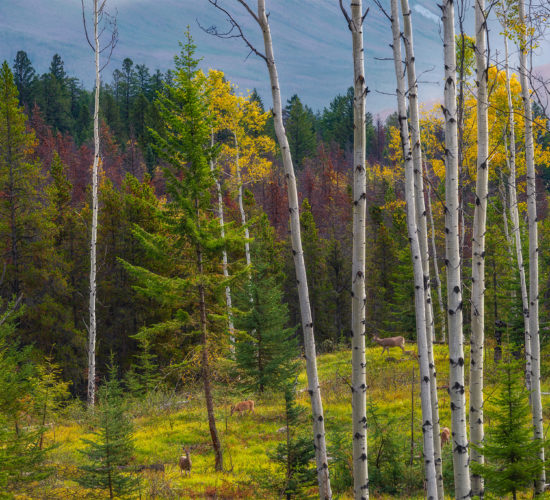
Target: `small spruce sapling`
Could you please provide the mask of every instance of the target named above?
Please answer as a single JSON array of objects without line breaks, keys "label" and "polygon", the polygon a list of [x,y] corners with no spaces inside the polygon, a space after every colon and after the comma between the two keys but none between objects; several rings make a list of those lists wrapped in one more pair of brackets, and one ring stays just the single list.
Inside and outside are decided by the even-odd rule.
[{"label": "small spruce sapling", "polygon": [[523,385],[523,375],[521,365],[508,354],[507,361],[499,366],[500,374],[500,386],[493,402],[485,411],[490,420],[492,425],[488,427],[483,446],[477,447],[485,458],[485,464],[471,463],[472,470],[486,480],[486,490],[501,497],[510,493],[516,499],[517,493],[530,487],[539,476],[544,465],[538,458],[539,451],[543,445],[542,440],[533,440],[531,436],[530,413],[528,394]]},{"label": "small spruce sapling", "polygon": [[77,480],[84,487],[94,489],[107,490],[109,498],[130,496],[137,489],[137,479],[129,473],[129,466],[134,450],[134,442],[132,434],[132,424],[125,412],[122,394],[122,390],[117,378],[117,369],[111,356],[111,361],[108,378],[98,391],[99,403],[97,410],[98,428],[93,434],[94,440],[82,439],[87,446],[82,452],[87,459],[89,463],[80,467],[82,474]]},{"label": "small spruce sapling", "polygon": [[288,380],[284,387],[285,404],[286,438],[284,442],[278,445],[271,457],[278,464],[285,469],[285,476],[284,485],[281,493],[285,495],[287,500],[294,498],[304,498],[304,491],[315,484],[316,472],[314,464],[315,453],[311,437],[302,429],[304,408],[296,404],[296,381]]}]

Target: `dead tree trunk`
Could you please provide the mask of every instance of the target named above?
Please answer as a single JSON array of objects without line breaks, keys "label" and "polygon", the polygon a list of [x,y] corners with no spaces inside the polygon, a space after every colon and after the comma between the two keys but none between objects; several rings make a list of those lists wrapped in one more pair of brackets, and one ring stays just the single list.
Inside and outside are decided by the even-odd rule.
[{"label": "dead tree trunk", "polygon": [[95,360],[96,338],[97,333],[96,324],[96,257],[98,214],[99,209],[98,204],[98,174],[100,158],[99,115],[100,69],[100,53],[98,23],[99,9],[98,0],[94,0],[94,36],[95,70],[96,74],[95,85],[94,120],[94,157],[92,173],[92,216],[90,250],[90,270],[89,281],[90,285],[89,296],[88,355],[88,390],[87,397],[88,405],[94,406],[95,402]]}]

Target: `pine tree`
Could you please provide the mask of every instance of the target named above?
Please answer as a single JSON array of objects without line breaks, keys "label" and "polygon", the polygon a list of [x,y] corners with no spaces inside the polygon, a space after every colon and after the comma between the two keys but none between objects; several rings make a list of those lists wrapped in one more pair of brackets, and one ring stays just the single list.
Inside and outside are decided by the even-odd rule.
[{"label": "pine tree", "polygon": [[80,467],[82,474],[77,480],[84,487],[103,490],[108,490],[109,498],[124,497],[135,491],[137,484],[136,478],[131,476],[127,471],[131,458],[134,453],[134,443],[132,435],[132,424],[125,412],[122,389],[117,379],[117,368],[113,363],[113,357],[111,357],[111,364],[109,368],[109,376],[105,383],[99,388],[98,394],[99,398],[98,413],[98,429],[93,434],[96,439],[92,440],[85,439],[81,440],[88,446],[81,452],[90,463]]},{"label": "pine tree", "polygon": [[285,114],[286,118],[285,125],[292,157],[296,164],[296,168],[301,169],[304,165],[305,158],[311,156],[315,151],[315,139],[313,113],[306,106],[305,108],[297,95],[293,95],[288,101],[285,110]]},{"label": "pine tree", "polygon": [[483,446],[475,446],[485,458],[485,464],[471,463],[472,471],[486,480],[486,490],[501,497],[510,493],[517,499],[517,493],[530,487],[540,475],[544,464],[539,458],[539,453],[544,444],[540,439],[532,440],[530,426],[530,410],[528,394],[523,385],[522,368],[518,362],[512,360],[509,353],[508,360],[500,366],[500,387],[491,406],[487,411],[491,424],[487,429]]},{"label": "pine tree", "polygon": [[251,246],[253,269],[251,279],[240,293],[236,295],[237,307],[245,313],[236,319],[236,327],[249,333],[236,344],[235,356],[238,369],[249,379],[248,385],[250,389],[262,392],[266,389],[280,389],[296,370],[298,351],[297,341],[294,328],[286,328],[288,322],[288,305],[283,302],[283,294],[280,275],[276,269],[276,257],[274,247],[274,232],[264,214],[259,221],[258,232]]}]

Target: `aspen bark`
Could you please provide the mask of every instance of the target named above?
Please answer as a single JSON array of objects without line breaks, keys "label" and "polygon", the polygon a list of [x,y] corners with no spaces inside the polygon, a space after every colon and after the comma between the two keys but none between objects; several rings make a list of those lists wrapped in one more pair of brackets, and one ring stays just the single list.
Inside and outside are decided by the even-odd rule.
[{"label": "aspen bark", "polygon": [[522,303],[522,311],[524,323],[524,333],[525,345],[524,349],[525,361],[525,381],[528,391],[531,391],[531,339],[529,321],[529,304],[526,279],[521,237],[517,196],[516,173],[516,150],[514,109],[512,99],[510,84],[508,58],[508,39],[504,36],[505,56],[506,87],[509,115],[509,152],[508,156],[509,170],[508,186],[509,192],[510,214],[512,226],[512,231],[516,252],[516,260],[520,278],[520,284]]},{"label": "aspen bark", "polygon": [[98,17],[99,13],[98,0],[94,0],[94,39],[95,47],[94,51],[95,59],[95,71],[96,75],[95,86],[94,119],[94,157],[92,175],[92,218],[90,248],[90,273],[89,278],[90,286],[89,301],[88,352],[88,378],[87,399],[88,405],[94,406],[96,389],[95,382],[95,358],[97,327],[96,322],[96,256],[97,236],[98,214],[99,209],[98,204],[98,174],[100,158],[99,115],[100,69],[100,49],[99,42]]},{"label": "aspen bark", "polygon": [[[236,160],[236,171],[238,187],[238,202],[242,225],[244,229],[245,237],[245,250],[246,263],[249,269],[251,265],[251,261],[250,246],[249,241],[250,237],[249,230],[247,226],[246,213],[244,209],[243,198],[243,183],[240,168],[240,161],[239,146],[236,134],[234,132],[234,140],[236,151],[235,162]],[[249,272],[249,279],[250,277],[250,270]]]},{"label": "aspen bark", "polygon": [[[527,187],[527,198],[529,237],[529,328],[531,343],[531,403],[534,434],[535,439],[544,439],[540,381],[540,350],[539,327],[539,314],[538,235],[536,187],[536,175],[534,154],[533,119],[528,79],[527,42],[525,30],[521,30],[520,53],[520,79],[525,119],[525,151]],[[544,466],[541,475],[536,482],[535,487],[536,493],[542,493],[545,488],[546,479]],[[526,28],[525,9],[524,0],[519,0],[519,10],[520,24]],[[540,449],[539,459],[544,463],[544,448]]]},{"label": "aspen bark", "polygon": [[463,326],[460,247],[459,232],[458,159],[457,109],[456,90],[456,59],[454,17],[454,0],[444,0],[442,6],[442,17],[444,36],[444,55],[445,75],[444,98],[445,140],[446,194],[445,219],[446,247],[447,293],[450,375],[449,388],[451,404],[452,439],[455,498],[459,499],[468,498],[471,494],[471,485],[470,481],[464,373]]},{"label": "aspen bark", "polygon": [[[230,345],[230,352],[233,353],[235,349],[234,344],[235,340],[234,333],[234,327],[232,311],[232,302],[231,289],[229,285],[226,285],[225,290],[227,314],[228,314],[228,325]],[[220,225],[220,234],[222,238],[225,238],[224,216],[222,191],[221,187],[221,183],[217,175],[215,181],[216,185],[218,209],[218,218]],[[223,248],[222,257],[222,269],[225,280],[229,277],[227,251]],[[211,159],[210,164],[211,171],[215,174],[215,168],[214,161]],[[211,136],[211,145],[214,146],[214,135],[212,131]]]},{"label": "aspen bark", "polygon": [[354,98],[353,102],[354,118],[353,195],[353,234],[352,257],[352,316],[351,320],[352,364],[352,375],[351,384],[352,398],[354,499],[361,500],[369,497],[368,480],[366,400],[365,318],[366,294],[365,288],[366,212],[366,119],[365,111],[367,90],[365,79],[363,37],[362,0],[352,0],[349,27],[352,37],[354,76]]},{"label": "aspen bark", "polygon": [[[485,312],[484,307],[485,281],[485,243],[488,185],[489,151],[488,116],[488,93],[487,84],[488,74],[486,46],[487,27],[486,23],[485,0],[475,0],[475,21],[476,37],[475,56],[476,60],[477,114],[477,171],[472,246],[472,283],[471,306],[470,371],[470,407],[469,418],[471,443],[481,447],[484,437],[483,412],[483,389]],[[476,474],[471,475],[472,495],[483,497],[483,478]],[[475,448],[471,449],[471,460],[480,464],[484,463],[483,455]]]},{"label": "aspen bark", "polygon": [[282,118],[282,105],[277,68],[274,57],[271,33],[265,6],[265,0],[258,0],[257,16],[254,15],[262,30],[265,50],[265,59],[269,74],[272,93],[274,125],[282,156],[287,188],[290,219],[290,230],[292,250],[295,266],[306,359],[306,369],[308,384],[308,390],[311,400],[314,440],[319,491],[319,495],[322,500],[332,499],[329,475],[325,436],[324,415],[317,370],[316,354],[313,323],[310,304],[306,272],[301,240],[298,199],[295,175],[288,141]]},{"label": "aspen bark", "polygon": [[438,493],[434,454],[434,443],[432,415],[430,372],[427,341],[429,328],[426,322],[425,307],[425,283],[417,224],[414,179],[414,165],[408,128],[405,84],[401,53],[401,36],[399,22],[399,12],[397,0],[391,0],[391,13],[393,40],[393,51],[397,88],[398,116],[405,168],[405,188],[408,234],[412,258],[415,292],[415,309],[420,377],[424,462],[427,493],[427,499],[438,499]]},{"label": "aspen bark", "polygon": [[429,267],[429,257],[427,227],[427,215],[424,196],[423,167],[418,100],[418,84],[416,74],[414,47],[411,13],[408,0],[401,0],[404,30],[403,37],[406,56],[406,64],[408,83],[408,95],[410,120],[409,124],[413,166],[415,203],[417,229],[422,263],[427,352],[430,376],[430,396],[432,412],[431,417],[433,429],[433,444],[437,486],[437,495],[440,500],[444,499],[443,477],[439,423],[438,397],[437,390],[436,369],[433,351],[433,342],[435,338],[435,330]]},{"label": "aspen bark", "polygon": [[428,209],[430,217],[431,237],[432,255],[437,294],[438,294],[438,301],[441,318],[441,340],[444,344],[446,341],[446,316],[442,293],[442,289],[437,258],[437,248],[435,234],[435,228],[431,203],[431,189],[428,184]]}]

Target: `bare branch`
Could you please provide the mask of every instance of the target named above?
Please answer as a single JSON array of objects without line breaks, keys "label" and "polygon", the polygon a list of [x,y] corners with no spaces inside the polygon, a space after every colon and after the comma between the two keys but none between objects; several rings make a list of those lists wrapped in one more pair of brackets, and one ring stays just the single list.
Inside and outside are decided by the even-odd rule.
[{"label": "bare branch", "polygon": [[[213,25],[205,29],[196,19],[197,24],[204,32],[222,39],[241,38],[249,48],[251,53],[255,54],[263,59],[267,62],[266,56],[258,50],[256,48],[246,37],[241,27],[234,17],[226,9],[219,5],[218,0],[208,0],[210,4],[225,14],[229,23],[229,29],[224,32],[219,31],[217,27]],[[253,13],[248,5],[242,0],[238,0],[247,10],[259,24],[259,18]]]},{"label": "bare branch", "polygon": [[88,32],[86,20],[85,9],[84,0],[81,0],[82,10],[82,17],[85,35],[88,43],[92,50],[95,51],[95,49],[90,40]]},{"label": "bare branch", "polygon": [[342,0],[339,0],[339,2],[340,8],[345,18],[348,25],[349,30],[351,31],[352,29],[352,22],[343,4]]}]

